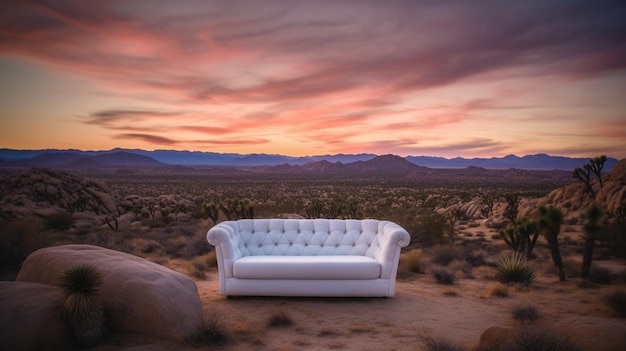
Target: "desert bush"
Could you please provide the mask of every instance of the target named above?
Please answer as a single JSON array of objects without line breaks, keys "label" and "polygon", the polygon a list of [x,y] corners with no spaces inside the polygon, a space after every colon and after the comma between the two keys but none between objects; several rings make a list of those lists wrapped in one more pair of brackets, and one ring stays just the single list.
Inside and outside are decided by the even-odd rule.
[{"label": "desert bush", "polygon": [[595,265],[590,268],[588,276],[588,280],[596,284],[611,284],[614,280],[614,274],[609,270],[605,268]]},{"label": "desert bush", "polygon": [[519,305],[513,308],[512,313],[513,318],[517,321],[524,322],[534,322],[540,318],[540,314],[534,306],[528,305]]},{"label": "desert bush", "polygon": [[444,267],[436,267],[431,270],[431,274],[438,284],[450,285],[454,283],[455,279],[455,274],[451,271]]},{"label": "desert bush", "polygon": [[46,216],[43,220],[44,225],[47,229],[52,230],[66,230],[70,228],[73,222],[73,218],[71,213],[65,211],[62,211]]},{"label": "desert bush", "polygon": [[424,351],[462,351],[462,348],[444,339],[440,338],[436,338],[428,336],[421,339],[424,345]]},{"label": "desert bush", "polygon": [[462,274],[464,278],[473,278],[473,269],[472,265],[468,262],[463,260],[454,260],[448,264],[447,268],[453,272],[458,272]]},{"label": "desert bush", "polygon": [[487,291],[487,295],[489,296],[504,297],[508,297],[509,295],[509,291],[508,287],[502,284],[498,283],[494,284],[492,284],[488,286]]},{"label": "desert bush", "polygon": [[208,314],[206,328],[199,332],[190,340],[193,345],[198,346],[212,346],[216,345],[221,346],[226,345],[230,341],[227,332],[223,328],[223,324],[218,314],[215,310]]},{"label": "desert bush", "polygon": [[88,265],[78,265],[67,268],[61,272],[60,283],[66,298],[63,304],[62,314],[66,322],[69,326],[75,341],[79,347],[88,347],[96,345],[103,339],[105,318],[103,308],[98,300],[97,295],[99,289],[102,284],[102,275],[94,266]]},{"label": "desert bush", "polygon": [[193,278],[202,280],[206,279],[205,272],[207,268],[206,264],[203,260],[199,259],[197,259],[190,262],[192,263],[189,268],[188,271],[189,276],[193,277]]},{"label": "desert bush", "polygon": [[401,264],[401,268],[406,271],[417,273],[421,272],[422,266],[421,267],[422,261],[422,250],[418,249],[414,249],[405,253],[401,255],[400,260]]},{"label": "desert bush", "polygon": [[616,316],[622,318],[626,318],[626,291],[616,291],[606,296],[604,300],[607,305]]},{"label": "desert bush", "polygon": [[503,283],[519,283],[530,284],[535,281],[535,274],[523,256],[515,253],[511,253],[500,256],[496,263],[496,279]]},{"label": "desert bush", "polygon": [[505,348],[505,350],[514,351],[579,351],[568,339],[566,336],[551,330],[536,328],[523,328],[519,333],[512,343]]},{"label": "desert bush", "polygon": [[489,347],[478,347],[474,351],[579,351],[579,349],[572,344],[566,336],[551,329],[532,327],[527,325],[518,330],[512,330],[508,338],[497,344]]},{"label": "desert bush", "polygon": [[268,327],[285,327],[290,326],[294,324],[293,321],[286,312],[282,311],[275,311],[270,317],[268,321]]},{"label": "desert bush", "polygon": [[29,220],[13,220],[9,221],[0,221],[0,280],[14,280],[24,260],[31,252],[46,245],[40,233],[40,229],[35,221]]},{"label": "desert bush", "polygon": [[429,262],[442,266],[446,266],[454,260],[463,260],[464,256],[460,248],[445,245],[443,246],[436,246],[432,248],[431,252],[432,256]]},{"label": "desert bush", "polygon": [[205,255],[205,261],[207,265],[207,267],[217,267],[217,255],[215,250],[211,250],[210,252]]}]

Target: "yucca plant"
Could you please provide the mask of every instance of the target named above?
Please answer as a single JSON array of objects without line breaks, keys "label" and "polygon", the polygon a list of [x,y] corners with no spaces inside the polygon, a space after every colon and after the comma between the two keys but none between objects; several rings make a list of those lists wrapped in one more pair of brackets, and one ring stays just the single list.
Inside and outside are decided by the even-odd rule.
[{"label": "yucca plant", "polygon": [[64,291],[66,299],[64,301],[62,314],[71,331],[78,346],[83,347],[89,347],[97,344],[103,339],[104,325],[104,316],[103,307],[97,297],[98,291],[102,284],[102,275],[94,266],[82,264],[64,269],[61,274],[60,285]]},{"label": "yucca plant", "polygon": [[496,279],[503,283],[519,283],[530,284],[535,281],[535,274],[528,264],[527,261],[523,255],[516,253],[511,253],[500,256],[496,263]]}]

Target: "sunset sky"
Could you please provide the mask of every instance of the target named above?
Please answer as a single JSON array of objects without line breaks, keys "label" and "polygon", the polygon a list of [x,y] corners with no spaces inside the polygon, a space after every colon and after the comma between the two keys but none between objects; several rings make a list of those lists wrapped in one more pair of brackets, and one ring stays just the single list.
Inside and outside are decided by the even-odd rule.
[{"label": "sunset sky", "polygon": [[525,155],[540,153],[578,157],[607,156],[626,159],[626,1],[475,0],[362,0],[86,1],[49,1],[0,1],[0,148],[25,149],[58,148],[62,149],[105,150],[117,147],[247,153],[266,153],[296,156],[347,153],[363,153],[457,157],[500,157],[508,154]]}]

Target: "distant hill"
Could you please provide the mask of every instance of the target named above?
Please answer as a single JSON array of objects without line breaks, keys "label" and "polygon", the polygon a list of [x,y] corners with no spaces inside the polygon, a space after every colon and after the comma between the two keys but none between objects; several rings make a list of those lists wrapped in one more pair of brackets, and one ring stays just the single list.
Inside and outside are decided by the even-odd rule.
[{"label": "distant hill", "polygon": [[[519,157],[514,155],[510,155],[500,158],[474,158],[468,159],[457,157],[458,158],[447,159],[438,157],[418,156],[409,156],[405,159],[415,164],[431,168],[455,168],[478,167],[489,169],[507,169],[511,168],[541,170],[572,170],[582,166],[589,162],[589,158],[573,158],[558,156],[552,156],[544,154],[538,154]],[[605,170],[609,170],[617,163],[617,159],[613,158],[608,158],[605,164]]]},{"label": "distant hill", "polygon": [[63,169],[89,169],[94,168],[117,167],[148,168],[158,168],[168,166],[167,164],[158,161],[152,158],[128,152],[120,151],[109,153],[98,154],[94,156],[85,155],[84,153],[79,153],[72,151],[67,152],[56,152],[42,153],[30,158],[6,162],[4,162],[4,166],[23,167],[39,167]]},{"label": "distant hill", "polygon": [[[272,171],[266,167],[288,165],[301,167],[303,171],[315,172],[319,171],[336,172],[348,171],[377,172],[383,169],[387,171],[392,170],[403,173],[413,166],[432,168],[459,169],[474,167],[489,169],[565,170],[571,171],[588,163],[590,158],[573,158],[543,154],[521,156],[510,155],[499,158],[456,158],[448,159],[440,157],[420,156],[408,156],[403,158],[395,155],[353,154],[320,155],[314,156],[298,157],[270,154],[253,154],[243,155],[239,154],[190,151],[162,150],[149,151],[137,149],[116,149],[104,151],[59,150],[55,149],[41,150],[24,150],[0,149],[0,167],[21,167],[84,168],[90,163],[90,168],[118,166],[147,168],[177,165],[182,166],[219,166],[242,167],[263,167],[265,171]],[[608,158],[603,169],[608,172],[618,161],[614,158]],[[297,172],[299,168],[289,168],[289,172]],[[369,161],[376,161],[368,165]]]}]

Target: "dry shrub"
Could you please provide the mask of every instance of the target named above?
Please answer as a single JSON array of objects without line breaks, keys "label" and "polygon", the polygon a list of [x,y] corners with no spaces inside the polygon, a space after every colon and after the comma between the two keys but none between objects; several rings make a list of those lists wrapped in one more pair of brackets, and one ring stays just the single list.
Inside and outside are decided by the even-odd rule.
[{"label": "dry shrub", "polygon": [[424,345],[424,351],[462,351],[464,349],[442,338],[436,338],[428,336],[429,337],[422,337],[422,341]]},{"label": "dry shrub", "polygon": [[572,344],[565,335],[550,329],[526,326],[518,330],[511,329],[510,334],[506,336],[497,343],[488,347],[478,347],[474,351],[576,351],[580,350]]},{"label": "dry shrub", "polygon": [[293,341],[292,344],[296,346],[307,346],[312,345],[310,344],[312,343],[307,340],[299,339],[297,339]]},{"label": "dry shrub", "polygon": [[214,250],[212,250],[204,256],[205,258],[205,262],[208,268],[209,267],[217,267],[217,258],[216,251]]},{"label": "dry shrub", "polygon": [[448,289],[442,293],[443,296],[454,297],[459,296],[459,295],[458,291],[450,289]]},{"label": "dry shrub", "polygon": [[609,270],[605,268],[593,265],[590,269],[587,279],[596,284],[612,284],[615,279],[615,275]]},{"label": "dry shrub", "polygon": [[464,256],[460,248],[448,246],[434,246],[431,251],[432,256],[430,262],[437,265],[446,266],[454,260],[463,260]]},{"label": "dry shrub", "polygon": [[48,235],[43,235],[37,222],[32,220],[22,219],[14,220],[0,220],[0,280],[14,280],[18,273],[23,262],[28,255],[37,249],[46,246]]},{"label": "dry shrub", "polygon": [[616,291],[606,296],[604,300],[607,305],[611,310],[614,315],[621,318],[626,318],[626,291]]},{"label": "dry shrub", "polygon": [[191,341],[193,345],[200,346],[205,346],[224,345],[228,344],[229,340],[228,334],[227,334],[222,325],[223,325],[222,321],[219,315],[215,309],[208,315],[206,326],[207,328],[198,333],[193,337]]},{"label": "dry shrub", "polygon": [[455,259],[447,265],[447,268],[453,272],[457,272],[461,273],[463,277],[468,278],[472,278],[473,276],[472,274],[473,270],[472,265],[468,262],[464,260],[461,260]]},{"label": "dry shrub", "polygon": [[444,267],[436,267],[431,270],[431,274],[438,284],[450,285],[454,283],[455,279],[455,274],[451,271]]},{"label": "dry shrub", "polygon": [[239,339],[244,340],[254,345],[263,345],[263,340],[261,334],[262,330],[248,322],[243,322],[236,325],[232,328],[232,333],[238,337]]},{"label": "dry shrub", "polygon": [[349,329],[351,333],[374,333],[376,329],[373,325],[358,324],[350,327],[350,329]]},{"label": "dry shrub", "polygon": [[505,297],[509,297],[509,289],[508,287],[504,285],[499,283],[494,283],[496,284],[490,284],[487,288],[487,296]]},{"label": "dry shrub", "polygon": [[520,305],[513,308],[512,313],[513,318],[517,321],[526,323],[527,322],[534,322],[540,318],[540,314],[534,306],[528,305]]},{"label": "dry shrub", "polygon": [[328,345],[327,344],[328,349],[341,349],[345,348],[346,344],[342,342],[335,342]]},{"label": "dry shrub", "polygon": [[317,335],[320,337],[326,337],[339,335],[340,334],[336,331],[332,329],[328,328],[324,328],[319,331]]},{"label": "dry shrub", "polygon": [[207,267],[204,261],[200,259],[196,259],[191,262],[192,263],[190,267],[189,268],[189,275],[194,278],[203,280],[206,279],[205,270],[206,272]]},{"label": "dry shrub", "polygon": [[480,266],[473,270],[473,273],[475,277],[483,280],[496,280],[496,274],[495,270],[491,267],[487,266]]},{"label": "dry shrub", "polygon": [[420,273],[422,268],[421,264],[422,264],[422,249],[414,249],[402,254],[400,258],[400,266],[402,270],[411,272],[416,273]]},{"label": "dry shrub", "polygon": [[270,317],[268,321],[268,327],[285,327],[293,325],[294,323],[290,316],[284,311],[275,311]]},{"label": "dry shrub", "polygon": [[580,350],[572,344],[565,335],[543,328],[523,328],[513,341],[511,345],[507,345],[506,350],[515,351],[524,351],[528,350],[539,351],[576,351]]}]

